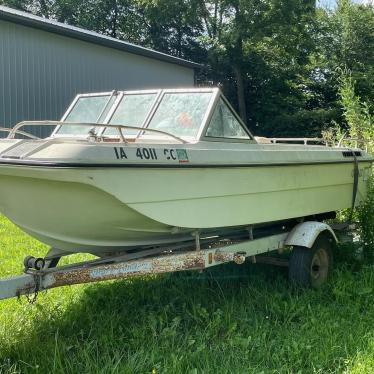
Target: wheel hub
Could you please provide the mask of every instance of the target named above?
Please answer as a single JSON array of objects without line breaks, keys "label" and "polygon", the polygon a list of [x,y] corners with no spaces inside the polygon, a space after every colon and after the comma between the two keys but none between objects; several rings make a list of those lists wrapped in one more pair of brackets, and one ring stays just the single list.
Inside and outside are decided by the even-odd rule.
[{"label": "wheel hub", "polygon": [[311,273],[311,279],[313,284],[316,285],[323,283],[327,278],[328,275],[329,259],[327,252],[324,248],[319,248],[315,253],[312,259],[311,268],[310,275]]}]

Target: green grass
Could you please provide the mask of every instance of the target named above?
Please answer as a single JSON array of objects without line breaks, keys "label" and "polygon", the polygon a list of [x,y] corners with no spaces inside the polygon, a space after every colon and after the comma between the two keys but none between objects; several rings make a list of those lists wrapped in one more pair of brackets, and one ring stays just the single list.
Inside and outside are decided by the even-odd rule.
[{"label": "green grass", "polygon": [[[248,265],[219,267],[206,274],[185,273],[61,288],[42,293],[35,305],[29,305],[23,297],[20,301],[13,299],[0,302],[0,373],[153,373],[277,373],[374,373],[374,267],[368,266],[354,269],[349,263],[339,262],[329,285],[320,291],[291,289],[288,285],[285,271],[277,268]],[[0,218],[0,276],[21,273],[22,259],[26,254],[43,255],[47,248],[22,233],[4,218]]]}]

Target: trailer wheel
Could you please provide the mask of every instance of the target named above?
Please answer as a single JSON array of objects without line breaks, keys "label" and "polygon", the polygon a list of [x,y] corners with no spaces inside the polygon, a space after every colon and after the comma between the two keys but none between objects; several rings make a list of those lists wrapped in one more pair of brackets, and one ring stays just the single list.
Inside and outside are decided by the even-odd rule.
[{"label": "trailer wheel", "polygon": [[304,287],[310,287],[317,288],[323,285],[327,281],[332,265],[333,258],[332,253],[332,246],[326,235],[320,235],[315,242],[312,248],[295,246],[291,253],[289,261],[289,278],[290,282],[296,285]]}]

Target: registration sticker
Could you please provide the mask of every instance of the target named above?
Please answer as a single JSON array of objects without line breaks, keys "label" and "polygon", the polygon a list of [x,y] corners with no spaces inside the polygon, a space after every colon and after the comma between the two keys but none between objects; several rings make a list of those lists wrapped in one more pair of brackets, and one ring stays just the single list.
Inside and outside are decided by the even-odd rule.
[{"label": "registration sticker", "polygon": [[176,149],[178,159],[180,163],[188,163],[189,161],[187,151],[184,149]]}]

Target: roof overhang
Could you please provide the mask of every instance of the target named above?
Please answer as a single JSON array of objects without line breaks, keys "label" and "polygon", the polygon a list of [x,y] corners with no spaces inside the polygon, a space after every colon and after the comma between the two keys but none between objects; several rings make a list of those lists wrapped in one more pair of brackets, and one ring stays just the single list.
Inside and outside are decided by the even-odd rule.
[{"label": "roof overhang", "polygon": [[0,6],[0,20],[16,23],[21,25],[35,28],[88,42],[115,49],[166,62],[183,66],[188,68],[195,69],[203,68],[201,64],[196,63],[160,52],[117,39],[94,32],[52,20],[44,18],[25,12],[13,9],[8,7]]}]

